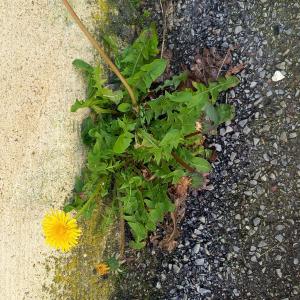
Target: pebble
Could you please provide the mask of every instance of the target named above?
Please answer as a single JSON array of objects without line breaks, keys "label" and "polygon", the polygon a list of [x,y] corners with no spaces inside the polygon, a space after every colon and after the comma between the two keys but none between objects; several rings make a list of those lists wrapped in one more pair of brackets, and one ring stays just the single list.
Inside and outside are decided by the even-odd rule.
[{"label": "pebble", "polygon": [[286,141],[288,141],[286,132],[282,132],[279,138],[280,140],[286,143],[288,142]]},{"label": "pebble", "polygon": [[235,157],[236,159],[237,153],[236,152],[232,152],[230,156],[230,160],[233,161],[234,161]]},{"label": "pebble", "polygon": [[222,150],[222,146],[219,144],[214,144],[216,151],[221,152]]},{"label": "pebble", "polygon": [[202,295],[204,295],[208,293],[210,293],[212,292],[208,289],[202,288],[197,289],[197,291]]},{"label": "pebble", "polygon": [[266,245],[268,244],[264,241],[260,241],[262,242],[259,242],[258,247],[261,248],[268,246]]},{"label": "pebble", "polygon": [[280,224],[276,226],[276,230],[278,231],[282,231],[285,227],[286,226]]},{"label": "pebble", "polygon": [[272,77],[272,81],[277,82],[283,80],[285,77],[282,72],[278,71],[275,71],[274,75]]},{"label": "pebble", "polygon": [[236,214],[235,219],[237,220],[241,220],[241,215],[240,214]]},{"label": "pebble", "polygon": [[257,217],[257,219],[256,217],[253,221],[254,226],[258,226],[260,224],[261,220],[261,219]]},{"label": "pebble", "polygon": [[226,133],[228,133],[233,132],[233,128],[230,126],[226,126]]},{"label": "pebble", "polygon": [[195,263],[197,266],[201,266],[204,265],[205,261],[205,259],[203,258],[199,259],[197,259],[196,258]]},{"label": "pebble", "polygon": [[258,138],[254,138],[253,141],[254,146],[255,146],[259,143],[259,139]]},{"label": "pebble", "polygon": [[245,120],[241,120],[238,124],[242,127],[243,127],[247,124],[248,120],[249,119],[243,119]]},{"label": "pebble", "polygon": [[276,235],[275,238],[275,239],[281,243],[283,240],[283,235],[279,234],[280,235]]},{"label": "pebble", "polygon": [[253,255],[250,260],[253,262],[257,262],[257,257],[254,255]]},{"label": "pebble", "polygon": [[181,268],[179,266],[175,265],[173,265],[173,269],[176,274],[178,274],[179,273]]},{"label": "pebble", "polygon": [[238,253],[240,250],[240,248],[236,246],[233,246],[233,250]]},{"label": "pebble", "polygon": [[285,70],[286,66],[286,63],[284,62],[282,62],[278,64],[277,63],[276,68],[278,68],[280,70]]},{"label": "pebble", "polygon": [[192,252],[195,254],[199,253],[200,249],[200,244],[196,244],[193,249]]},{"label": "pebble", "polygon": [[276,269],[276,273],[279,278],[282,278],[282,273],[281,269]]},{"label": "pebble", "polygon": [[235,34],[238,34],[243,31],[243,30],[242,26],[238,25],[240,26],[236,26],[235,29]]},{"label": "pebble", "polygon": [[264,77],[265,79],[266,73],[266,72],[267,71],[263,70],[259,72],[259,77],[263,79]]},{"label": "pebble", "polygon": [[246,135],[250,133],[251,129],[247,126],[243,129],[243,133]]}]

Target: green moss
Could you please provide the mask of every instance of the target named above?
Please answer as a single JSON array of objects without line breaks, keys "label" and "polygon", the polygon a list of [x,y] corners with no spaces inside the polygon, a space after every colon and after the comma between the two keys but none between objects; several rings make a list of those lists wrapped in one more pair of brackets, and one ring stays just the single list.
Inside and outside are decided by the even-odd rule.
[{"label": "green moss", "polygon": [[[67,254],[59,258],[55,259],[54,266],[54,280],[50,287],[48,287],[48,291],[53,299],[88,300],[100,299],[104,300],[108,299],[113,289],[115,278],[111,276],[104,278],[95,273],[95,266],[106,258],[114,253],[118,251],[118,237],[116,228],[113,225],[104,235],[97,230],[99,218],[101,220],[101,212],[98,206],[91,220],[81,222],[80,225],[83,231],[82,237],[78,246],[69,255]],[[109,235],[109,246],[107,241]]]}]

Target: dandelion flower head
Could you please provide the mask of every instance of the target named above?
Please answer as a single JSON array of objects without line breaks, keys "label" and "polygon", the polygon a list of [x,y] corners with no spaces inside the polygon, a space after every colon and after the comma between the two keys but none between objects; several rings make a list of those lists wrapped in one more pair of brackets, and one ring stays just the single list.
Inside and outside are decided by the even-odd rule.
[{"label": "dandelion flower head", "polygon": [[110,270],[109,266],[105,263],[101,263],[96,266],[96,270],[99,275],[103,276],[107,274],[108,274],[109,270]]},{"label": "dandelion flower head", "polygon": [[56,210],[47,214],[44,218],[42,224],[43,231],[45,238],[47,244],[54,248],[62,250],[63,252],[67,252],[72,248],[77,245],[79,236],[80,236],[81,232],[80,228],[78,227],[77,220],[71,217],[70,214],[60,210]]}]

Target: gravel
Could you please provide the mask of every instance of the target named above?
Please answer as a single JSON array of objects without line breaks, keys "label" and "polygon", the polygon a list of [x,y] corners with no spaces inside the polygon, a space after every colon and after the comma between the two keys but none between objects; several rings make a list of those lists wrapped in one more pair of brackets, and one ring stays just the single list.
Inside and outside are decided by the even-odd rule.
[{"label": "gravel", "polygon": [[[233,121],[220,129],[220,135],[209,139],[209,144],[217,149],[218,157],[209,178],[213,190],[193,192],[187,203],[186,217],[182,224],[177,250],[169,254],[155,248],[139,253],[121,282],[115,299],[186,299],[190,300],[213,299],[300,299],[300,205],[299,194],[300,184],[299,105],[300,63],[299,55],[300,17],[300,6],[297,0],[283,1],[261,0],[246,1],[180,0],[174,2],[168,18],[168,31],[165,42],[166,48],[173,49],[173,67],[178,70],[182,64],[190,65],[199,49],[206,47],[216,47],[225,53],[228,47],[234,47],[233,59],[235,64],[243,63],[248,66],[239,75],[241,83],[233,92],[229,92],[220,100],[233,104],[236,109],[236,116]],[[154,17],[161,21],[159,1],[155,1],[147,7]],[[275,83],[270,78],[279,70],[285,77]],[[161,282],[161,287],[157,288],[157,282]]]}]

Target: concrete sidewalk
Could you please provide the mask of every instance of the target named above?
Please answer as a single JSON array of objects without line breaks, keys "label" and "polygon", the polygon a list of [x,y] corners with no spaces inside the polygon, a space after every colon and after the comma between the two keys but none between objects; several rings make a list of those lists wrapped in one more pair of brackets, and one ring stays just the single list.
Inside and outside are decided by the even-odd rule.
[{"label": "concrete sidewalk", "polygon": [[[42,287],[46,282],[46,273],[44,263],[52,253],[44,243],[41,230],[41,218],[52,207],[59,208],[72,189],[75,176],[82,166],[82,150],[79,136],[80,114],[70,114],[70,107],[76,97],[83,96],[85,88],[80,76],[72,66],[72,60],[80,57],[88,61],[93,59],[93,53],[90,46],[74,23],[70,20],[61,1],[33,0],[1,0],[0,5],[0,25],[1,29],[0,44],[0,96],[0,143],[1,147],[0,182],[0,300],[49,299],[51,295],[45,295],[42,291]],[[75,0],[75,9],[86,22],[91,24],[91,11],[84,0]]]}]

